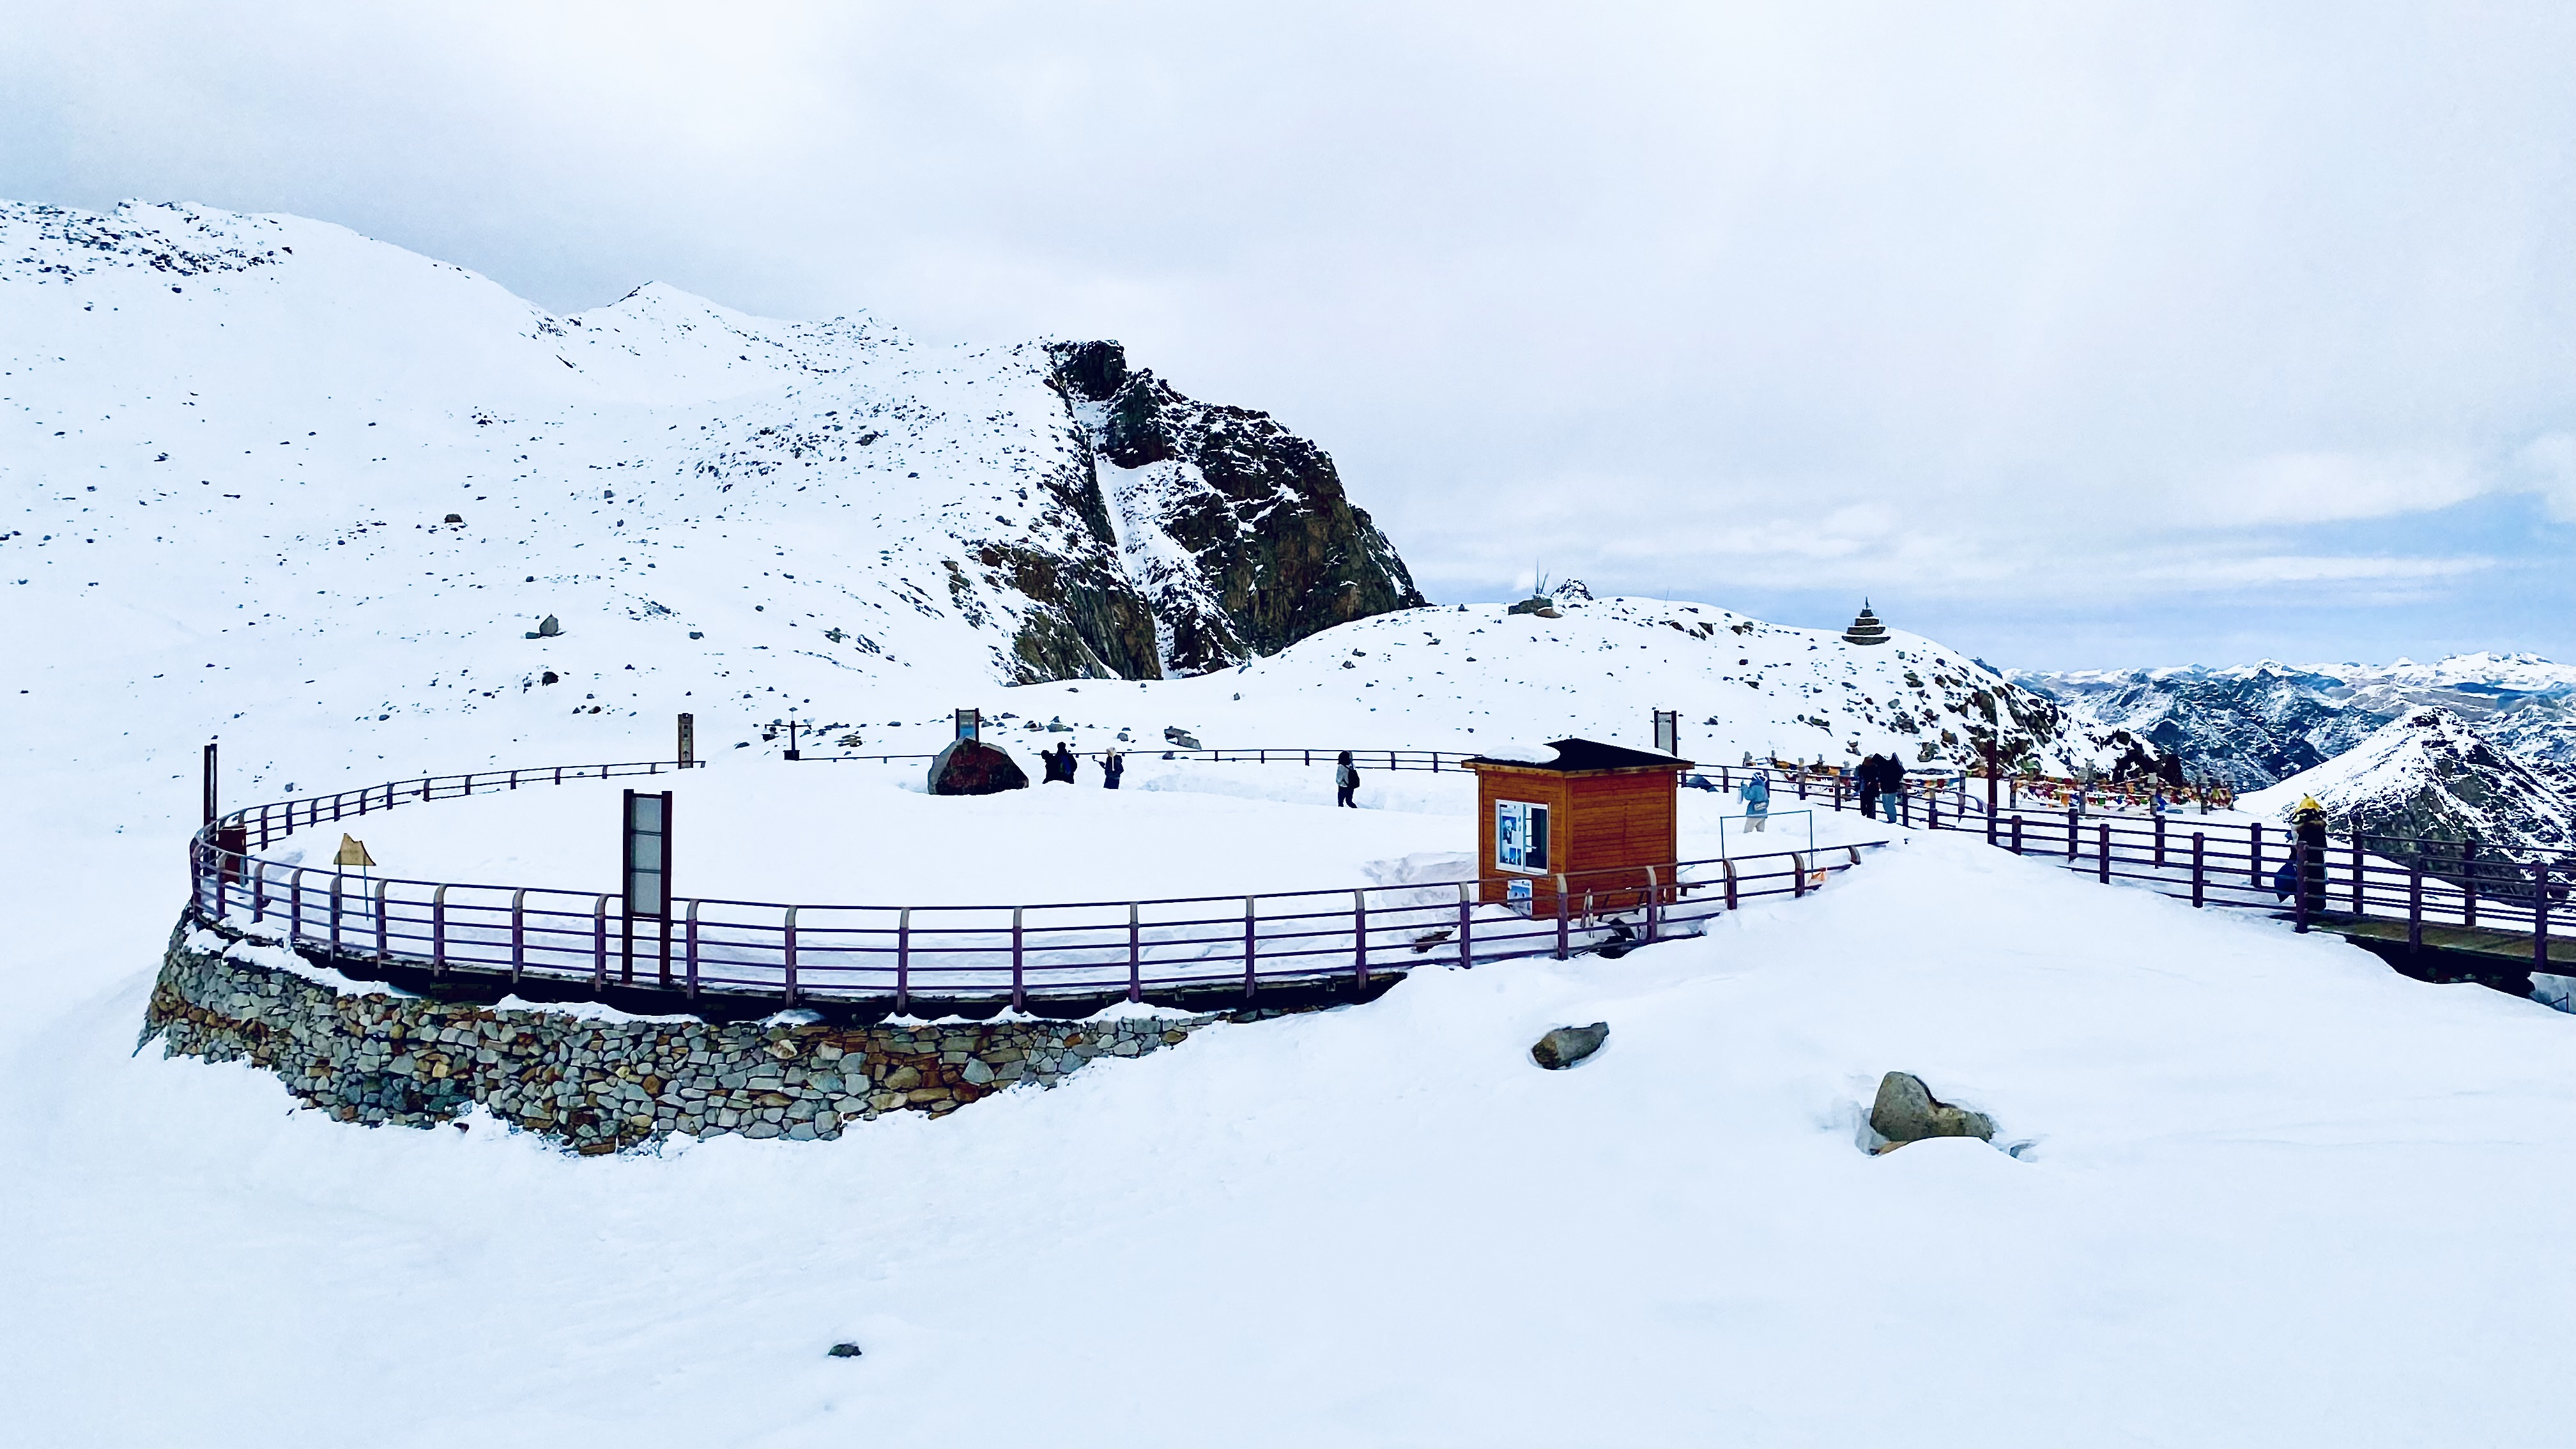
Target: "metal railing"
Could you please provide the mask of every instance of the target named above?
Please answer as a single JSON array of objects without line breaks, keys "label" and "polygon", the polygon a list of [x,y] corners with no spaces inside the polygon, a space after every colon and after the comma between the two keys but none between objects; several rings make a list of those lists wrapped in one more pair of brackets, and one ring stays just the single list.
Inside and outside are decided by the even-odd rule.
[{"label": "metal railing", "polygon": [[[1701,934],[1717,916],[1763,897],[1800,897],[1860,862],[1862,845],[1581,872],[1501,876],[1423,884],[1178,898],[974,906],[835,905],[705,898],[673,900],[671,918],[627,920],[617,893],[382,877],[263,859],[257,852],[287,833],[410,803],[551,783],[660,773],[674,761],[481,772],[404,781],[233,812],[190,841],[194,913],[346,964],[566,983],[772,998],[791,1006],[807,1000],[945,1000],[1120,995],[1240,986],[1247,998],[1264,986],[1348,979],[1357,986],[1422,965],[1474,965],[1524,956],[1567,956]],[[1451,755],[1396,751],[1394,768],[1424,768]],[[1280,757],[1285,751],[1226,751],[1226,758]]]},{"label": "metal railing", "polygon": [[[1139,744],[1132,747],[1107,747],[1073,752],[1078,759],[1096,760],[1113,751],[1131,759],[1225,763],[1284,763],[1332,765],[1338,761],[1341,748],[1286,747],[1213,750]],[[1353,750],[1354,765],[1364,770],[1458,772],[1474,753],[1418,750]],[[936,753],[856,754],[820,754],[800,750],[796,762],[927,762],[937,758]],[[1010,742],[998,729],[982,741],[999,748]],[[1044,735],[1021,743],[1041,744]]]}]

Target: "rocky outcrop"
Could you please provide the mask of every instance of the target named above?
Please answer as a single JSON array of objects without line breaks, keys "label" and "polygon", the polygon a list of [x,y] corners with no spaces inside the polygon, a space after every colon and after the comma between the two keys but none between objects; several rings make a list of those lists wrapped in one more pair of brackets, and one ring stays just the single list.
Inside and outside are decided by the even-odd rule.
[{"label": "rocky outcrop", "polygon": [[1195,402],[1145,370],[1131,370],[1120,343],[1095,341],[1050,345],[1055,384],[1092,447],[1094,491],[1108,499],[1127,569],[1160,628],[1159,664],[1170,675],[1202,673],[1276,651],[1316,632],[1356,618],[1425,604],[1401,559],[1364,511],[1351,506],[1330,456],[1259,411]]}]

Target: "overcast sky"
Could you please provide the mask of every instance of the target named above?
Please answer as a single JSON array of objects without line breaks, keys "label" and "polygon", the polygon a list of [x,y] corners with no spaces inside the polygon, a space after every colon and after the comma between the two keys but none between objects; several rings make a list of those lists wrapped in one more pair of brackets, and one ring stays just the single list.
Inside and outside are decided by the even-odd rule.
[{"label": "overcast sky", "polygon": [[1607,591],[1698,597],[1790,622],[1840,625],[1866,593],[1889,619],[2002,663],[2041,667],[2433,655],[2478,648],[2576,652],[2576,4],[1480,5],[652,5],[18,4],[0,47],[0,195],[98,208],[130,196],[315,216],[478,270],[559,311],[601,305],[654,278],[765,316],[873,313],[930,339],[1109,336],[1190,395],[1266,409],[1325,446],[1436,600],[1502,598],[1539,567]]}]

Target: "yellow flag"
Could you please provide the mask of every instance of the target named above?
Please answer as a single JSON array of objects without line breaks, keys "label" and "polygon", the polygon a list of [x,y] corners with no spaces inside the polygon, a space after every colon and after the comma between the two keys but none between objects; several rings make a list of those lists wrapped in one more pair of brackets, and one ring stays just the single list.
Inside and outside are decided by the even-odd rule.
[{"label": "yellow flag", "polygon": [[364,843],[344,833],[334,863],[340,867],[371,867],[376,864],[368,853]]}]

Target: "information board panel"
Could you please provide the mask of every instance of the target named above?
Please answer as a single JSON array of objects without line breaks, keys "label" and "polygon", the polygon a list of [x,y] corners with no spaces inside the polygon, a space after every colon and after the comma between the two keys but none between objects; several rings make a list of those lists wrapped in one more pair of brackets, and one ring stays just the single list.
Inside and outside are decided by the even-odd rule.
[{"label": "information board panel", "polygon": [[623,869],[625,912],[628,917],[663,918],[669,914],[668,882],[671,809],[670,792],[650,792],[625,791]]}]

